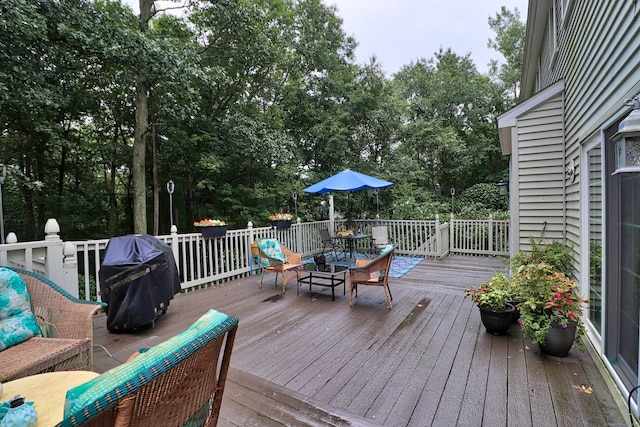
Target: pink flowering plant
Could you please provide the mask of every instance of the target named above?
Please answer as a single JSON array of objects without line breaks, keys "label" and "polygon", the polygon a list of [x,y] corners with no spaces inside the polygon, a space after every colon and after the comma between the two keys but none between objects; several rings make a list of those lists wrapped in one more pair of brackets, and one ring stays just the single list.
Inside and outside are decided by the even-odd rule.
[{"label": "pink flowering plant", "polygon": [[575,340],[581,350],[585,349],[582,338],[586,331],[581,320],[584,305],[589,302],[577,295],[575,282],[562,273],[556,271],[548,264],[543,262],[522,265],[513,277],[513,281],[520,314],[520,324],[523,329],[523,334],[531,339],[533,344],[544,344],[547,333],[554,323],[566,329],[570,323],[577,323]]},{"label": "pink flowering plant", "polygon": [[478,287],[472,287],[465,290],[465,298],[469,297],[479,307],[496,311],[507,311],[507,303],[511,301],[512,297],[511,279],[501,272],[498,272],[491,277],[489,281],[483,283]]}]

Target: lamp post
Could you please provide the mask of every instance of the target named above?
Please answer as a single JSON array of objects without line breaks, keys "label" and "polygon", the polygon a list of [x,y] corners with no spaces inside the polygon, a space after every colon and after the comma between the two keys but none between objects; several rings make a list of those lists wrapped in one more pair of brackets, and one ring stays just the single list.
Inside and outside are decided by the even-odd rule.
[{"label": "lamp post", "polygon": [[5,244],[4,227],[3,213],[2,194],[2,184],[4,183],[6,176],[6,167],[4,164],[0,164],[1,173],[0,178],[0,244]]},{"label": "lamp post", "polygon": [[611,137],[611,141],[615,144],[615,169],[612,175],[620,173],[640,172],[640,95],[624,101],[624,105],[633,106],[632,110],[626,118],[619,123],[618,128],[618,132]]},{"label": "lamp post", "polygon": [[436,183],[435,186],[436,204],[436,210],[439,211],[439,204],[442,192],[442,191],[441,187],[439,183]]},{"label": "lamp post", "polygon": [[297,201],[298,195],[296,191],[292,192],[292,197],[294,201],[294,206],[296,219],[298,216],[297,205]]},{"label": "lamp post", "polygon": [[451,214],[453,214],[454,210],[454,204],[455,188],[453,187],[452,186],[450,190],[451,198]]},{"label": "lamp post", "polygon": [[2,211],[2,184],[4,184],[4,180],[7,176],[7,167],[4,165],[0,163],[0,169],[2,172],[2,174],[0,174],[0,244],[4,244],[4,217]]},{"label": "lamp post", "polygon": [[169,180],[167,183],[167,190],[169,195],[170,201],[170,228],[173,227],[173,209],[172,196],[174,192],[175,186],[173,181]]}]

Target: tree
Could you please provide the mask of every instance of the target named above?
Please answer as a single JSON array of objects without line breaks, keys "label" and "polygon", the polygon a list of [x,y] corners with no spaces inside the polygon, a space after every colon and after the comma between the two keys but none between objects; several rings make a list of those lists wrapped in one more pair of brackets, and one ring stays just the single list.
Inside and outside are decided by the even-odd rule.
[{"label": "tree", "polygon": [[505,59],[506,63],[500,63],[498,60],[492,59],[489,65],[489,74],[494,78],[500,81],[510,101],[509,107],[514,105],[519,96],[525,40],[526,26],[520,20],[520,13],[517,7],[512,12],[502,5],[500,12],[493,17],[488,18],[489,25],[496,34],[495,40],[489,39],[487,46],[499,52]]}]

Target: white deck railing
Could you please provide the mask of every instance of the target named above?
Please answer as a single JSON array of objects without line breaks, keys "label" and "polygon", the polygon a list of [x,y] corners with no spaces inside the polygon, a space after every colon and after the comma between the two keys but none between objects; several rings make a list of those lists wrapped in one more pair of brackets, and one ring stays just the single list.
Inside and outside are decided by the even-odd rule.
[{"label": "white deck railing", "polygon": [[[250,222],[247,229],[228,230],[225,237],[206,239],[199,233],[171,234],[156,237],[171,246],[179,271],[183,290],[195,289],[213,282],[221,282],[249,274],[251,267],[251,251],[250,244],[260,238],[277,238],[288,248],[307,257],[319,253],[322,249],[322,243],[319,238],[319,229],[329,227],[329,221],[294,223],[288,230],[276,230],[269,227],[254,228]],[[406,220],[354,220],[354,227],[364,234],[370,234],[371,225],[387,225],[389,240],[396,245],[396,255],[442,258],[450,253],[463,254],[509,256],[509,221],[479,220],[457,220],[451,217],[449,223],[441,223],[438,219],[430,221]],[[89,300],[100,300],[99,268],[109,239],[63,242],[58,235],[59,227],[55,220],[50,220],[45,228],[46,240],[37,242],[17,243],[15,236],[10,234],[7,244],[0,245],[0,265],[15,266],[38,272],[50,278],[72,294]],[[370,242],[364,239],[358,241],[357,250],[370,250]],[[345,223],[337,220],[336,228],[343,228]]]}]

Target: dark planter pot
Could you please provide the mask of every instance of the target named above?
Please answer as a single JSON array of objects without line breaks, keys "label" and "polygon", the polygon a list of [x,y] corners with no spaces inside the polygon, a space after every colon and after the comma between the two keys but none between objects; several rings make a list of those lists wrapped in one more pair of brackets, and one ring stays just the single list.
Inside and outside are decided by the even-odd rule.
[{"label": "dark planter pot", "polygon": [[288,229],[291,227],[291,221],[289,220],[276,220],[271,222],[273,227],[279,230]]},{"label": "dark planter pot", "polygon": [[502,335],[506,334],[512,324],[513,314],[515,307],[511,304],[507,303],[507,310],[503,311],[495,311],[487,308],[479,307],[481,315],[482,322],[487,332],[494,335]]},{"label": "dark planter pot", "polygon": [[553,324],[545,338],[545,343],[540,345],[540,348],[543,353],[554,356],[563,357],[567,356],[574,343],[577,329],[577,323],[568,323],[564,329],[560,324]]},{"label": "dark planter pot", "polygon": [[520,317],[520,313],[518,309],[518,305],[517,302],[512,300],[508,302],[513,305],[515,309],[514,309],[512,317],[512,324],[518,324],[519,322]]},{"label": "dark planter pot", "polygon": [[201,233],[204,238],[209,238],[222,237],[226,235],[227,230],[227,226],[225,225],[223,226],[214,226],[200,227],[200,229]]}]

